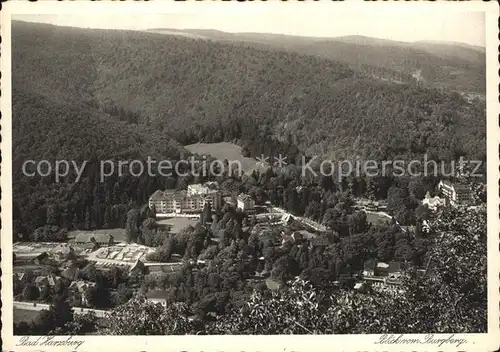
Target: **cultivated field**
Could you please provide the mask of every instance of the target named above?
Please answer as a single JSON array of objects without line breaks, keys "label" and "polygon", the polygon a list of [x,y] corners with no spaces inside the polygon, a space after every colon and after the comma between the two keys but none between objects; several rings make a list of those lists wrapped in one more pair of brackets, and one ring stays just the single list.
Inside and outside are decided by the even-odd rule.
[{"label": "cultivated field", "polygon": [[255,169],[262,171],[266,170],[265,166],[260,165],[256,159],[242,156],[241,148],[235,144],[227,142],[223,142],[219,143],[198,143],[185,146],[186,149],[193,153],[204,155],[209,155],[222,161],[226,159],[229,161],[236,161],[240,162],[243,170],[246,174],[250,174]]}]

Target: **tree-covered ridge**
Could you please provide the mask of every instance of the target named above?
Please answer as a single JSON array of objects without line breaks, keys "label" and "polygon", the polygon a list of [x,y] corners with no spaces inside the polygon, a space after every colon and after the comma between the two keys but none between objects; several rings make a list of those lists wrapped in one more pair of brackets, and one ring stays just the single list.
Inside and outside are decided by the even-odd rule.
[{"label": "tree-covered ridge", "polygon": [[13,115],[15,119],[13,123],[13,157],[15,164],[30,158],[35,160],[46,159],[87,160],[91,156],[97,156],[101,160],[112,159],[124,156],[131,158],[162,157],[179,158],[183,147],[166,133],[161,133],[150,126],[129,124],[125,122],[117,121],[108,114],[99,111],[91,106],[82,103],[78,105],[61,102],[55,102],[42,95],[25,90],[13,89]]},{"label": "tree-covered ridge", "polygon": [[87,30],[16,22],[13,29],[13,82],[22,89],[28,87],[53,99],[84,101],[112,115],[123,110],[128,113],[126,121],[150,125],[159,130],[173,135],[182,143],[227,141],[237,139],[254,156],[278,150],[293,157],[298,153],[319,154],[341,158],[357,156],[377,158],[410,158],[427,152],[434,158],[451,159],[463,154],[475,159],[485,159],[485,104],[479,101],[467,102],[459,94],[378,80],[367,75],[357,73],[340,62],[314,56],[257,47],[253,44],[237,43],[223,43],[147,33],[126,31]]},{"label": "tree-covered ridge", "polygon": [[236,42],[243,42],[253,46],[312,55],[342,62],[355,69],[381,79],[408,83],[417,81],[427,86],[434,87],[445,87],[452,90],[481,93],[485,93],[485,79],[486,61],[484,48],[471,46],[465,44],[442,42],[403,42],[352,35],[348,36],[329,38],[307,37],[277,34],[251,33],[230,33],[214,30],[193,29],[181,30],[157,28],[149,31],[156,33],[188,35],[217,41]]},{"label": "tree-covered ridge", "polygon": [[[57,241],[64,240],[64,232],[60,231],[59,227],[67,229],[78,228],[82,229],[124,227],[126,213],[132,204],[143,204],[156,189],[164,187],[164,181],[144,174],[139,177],[130,176],[125,171],[120,178],[116,167],[116,172],[104,182],[100,183],[100,162],[106,160],[146,160],[147,156],[158,159],[178,160],[184,149],[174,140],[165,133],[160,133],[151,127],[120,122],[103,113],[85,105],[63,104],[33,93],[13,89],[13,102],[13,188],[14,233],[26,241],[36,228],[49,225],[34,236],[39,241]],[[23,174],[22,167],[26,160],[42,161],[47,160],[54,168],[56,160],[66,160],[71,166],[73,161],[80,167],[86,162],[82,177],[75,183],[77,175],[72,165],[68,176],[61,179],[59,183],[55,182],[54,173],[44,177],[37,175],[30,177]],[[28,172],[35,172],[34,165],[28,165]]]}]

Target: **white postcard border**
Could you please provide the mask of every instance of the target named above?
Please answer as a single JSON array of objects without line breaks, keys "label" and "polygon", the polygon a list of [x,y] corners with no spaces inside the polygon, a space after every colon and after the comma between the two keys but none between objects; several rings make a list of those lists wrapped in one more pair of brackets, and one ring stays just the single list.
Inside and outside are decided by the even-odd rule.
[{"label": "white postcard border", "polygon": [[[465,350],[470,351],[492,351],[500,348],[499,279],[500,267],[499,244],[500,221],[499,216],[499,147],[500,143],[498,89],[498,5],[494,2],[442,2],[424,3],[404,2],[390,3],[349,1],[340,3],[334,2],[279,2],[275,1],[238,3],[217,2],[174,2],[168,1],[132,2],[91,2],[75,1],[71,2],[41,1],[37,3],[11,1],[3,4],[1,15],[1,70],[2,74],[1,83],[2,138],[1,145],[2,164],[1,183],[2,189],[1,210],[2,230],[1,234],[2,262],[2,335],[3,349],[10,351],[71,351],[68,347],[46,348],[42,346],[28,347],[19,345],[21,337],[13,337],[12,282],[12,180],[11,102],[10,21],[12,14],[59,14],[103,11],[109,13],[128,12],[168,13],[202,11],[275,11],[278,17],[293,7],[301,7],[306,11],[366,11],[374,13],[378,11],[486,11],[487,83],[487,112],[488,200],[488,334],[457,334],[454,336],[468,339],[468,344],[458,347],[451,345],[438,346],[422,344],[377,344],[381,335],[289,336],[119,336],[75,336],[71,339],[85,341],[77,351],[93,351],[104,349],[108,352],[115,351],[314,351],[320,352],[333,350],[422,351],[432,350],[449,351]],[[404,339],[421,338],[425,335],[404,335]],[[447,338],[452,334],[435,334],[436,337]]]}]

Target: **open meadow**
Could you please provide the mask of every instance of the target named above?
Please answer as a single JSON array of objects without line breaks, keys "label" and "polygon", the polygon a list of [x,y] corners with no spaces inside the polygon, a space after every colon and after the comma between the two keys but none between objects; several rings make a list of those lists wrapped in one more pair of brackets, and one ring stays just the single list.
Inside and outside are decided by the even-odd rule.
[{"label": "open meadow", "polygon": [[226,142],[222,142],[218,143],[197,143],[185,146],[186,149],[193,153],[203,155],[209,155],[220,160],[226,159],[229,161],[239,161],[245,174],[249,174],[256,169],[263,172],[267,169],[259,164],[256,159],[249,157],[244,157],[242,154],[242,148],[234,143]]}]

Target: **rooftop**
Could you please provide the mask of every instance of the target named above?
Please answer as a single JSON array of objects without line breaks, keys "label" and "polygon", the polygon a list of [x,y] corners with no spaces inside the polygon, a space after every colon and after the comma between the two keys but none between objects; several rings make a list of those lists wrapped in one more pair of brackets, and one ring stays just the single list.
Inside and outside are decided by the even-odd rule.
[{"label": "rooftop", "polygon": [[470,186],[466,184],[460,183],[454,183],[448,180],[441,180],[441,182],[444,186],[448,187],[453,188],[456,190],[470,190]]},{"label": "rooftop", "polygon": [[376,267],[379,269],[387,269],[389,268],[389,264],[381,262],[378,262]]},{"label": "rooftop", "polygon": [[188,195],[194,195],[205,194],[214,193],[219,192],[216,188],[215,190],[213,185],[207,186],[209,185],[195,184],[191,184],[193,185],[188,185],[188,187],[187,191]]},{"label": "rooftop", "polygon": [[35,283],[36,284],[47,280],[47,277],[45,276],[40,276],[36,277],[34,281]]}]

